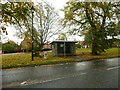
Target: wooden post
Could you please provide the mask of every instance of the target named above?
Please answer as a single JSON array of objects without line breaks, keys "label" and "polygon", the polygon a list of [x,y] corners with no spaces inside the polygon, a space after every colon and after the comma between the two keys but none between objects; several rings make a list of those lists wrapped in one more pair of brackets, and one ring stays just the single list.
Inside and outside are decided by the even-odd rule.
[{"label": "wooden post", "polygon": [[66,54],[65,55],[66,48],[65,41],[64,44],[64,58]]}]

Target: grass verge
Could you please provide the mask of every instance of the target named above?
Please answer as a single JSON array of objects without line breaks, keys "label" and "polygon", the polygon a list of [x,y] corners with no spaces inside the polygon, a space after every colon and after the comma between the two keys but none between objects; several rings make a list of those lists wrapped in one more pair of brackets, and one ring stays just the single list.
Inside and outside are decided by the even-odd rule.
[{"label": "grass verge", "polygon": [[118,48],[114,48],[108,49],[109,50],[105,53],[100,54],[102,55],[96,55],[98,56],[92,55],[90,53],[90,49],[88,48],[86,49],[77,49],[77,55],[75,56],[59,57],[53,56],[52,53],[48,53],[48,59],[46,59],[38,57],[34,57],[34,61],[31,61],[31,53],[27,53],[13,54],[3,54],[2,57],[2,69],[16,68],[20,67],[35,66],[42,65],[57,64],[64,63],[75,62],[86,61],[96,59],[102,59],[116,57],[120,56],[119,52],[118,54],[119,49]]}]

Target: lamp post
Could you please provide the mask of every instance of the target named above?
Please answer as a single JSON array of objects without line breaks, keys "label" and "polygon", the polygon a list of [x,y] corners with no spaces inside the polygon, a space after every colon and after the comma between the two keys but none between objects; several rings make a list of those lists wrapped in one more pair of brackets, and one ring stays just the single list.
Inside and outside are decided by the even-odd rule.
[{"label": "lamp post", "polygon": [[33,48],[33,18],[34,8],[33,5],[31,9],[32,15],[32,62],[34,58],[33,57],[34,53]]}]

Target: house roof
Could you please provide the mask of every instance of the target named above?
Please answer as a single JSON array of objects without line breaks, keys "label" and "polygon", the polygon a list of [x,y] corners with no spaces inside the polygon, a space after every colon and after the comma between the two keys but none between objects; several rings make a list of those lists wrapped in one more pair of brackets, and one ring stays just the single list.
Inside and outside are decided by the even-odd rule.
[{"label": "house roof", "polygon": [[67,41],[61,40],[57,40],[52,42],[51,41],[51,45],[53,43],[59,43],[63,42],[68,43],[77,43],[77,41]]}]

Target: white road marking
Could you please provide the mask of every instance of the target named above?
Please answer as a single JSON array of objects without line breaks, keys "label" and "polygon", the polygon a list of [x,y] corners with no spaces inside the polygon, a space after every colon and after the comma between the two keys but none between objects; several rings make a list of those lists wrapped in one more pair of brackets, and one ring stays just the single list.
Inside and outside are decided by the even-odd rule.
[{"label": "white road marking", "polygon": [[84,63],[76,63],[76,66],[82,66],[80,65],[84,66],[87,64]]},{"label": "white road marking", "polygon": [[88,74],[86,73],[78,73],[80,74],[69,75],[61,77],[60,77],[53,79],[41,81],[37,80],[36,82],[36,80],[32,81],[29,81],[28,83],[24,83],[21,85],[26,85],[38,83],[45,83],[55,81],[62,79],[73,77],[77,77],[78,76]]},{"label": "white road marking", "polygon": [[59,65],[63,65],[65,64],[61,64]]},{"label": "white road marking", "polygon": [[84,75],[88,73],[86,73],[81,73],[81,75]]},{"label": "white road marking", "polygon": [[110,70],[120,68],[120,66],[116,66],[118,67],[107,68],[107,70]]},{"label": "white road marking", "polygon": [[20,84],[22,85],[27,84],[27,82],[25,81]]}]

